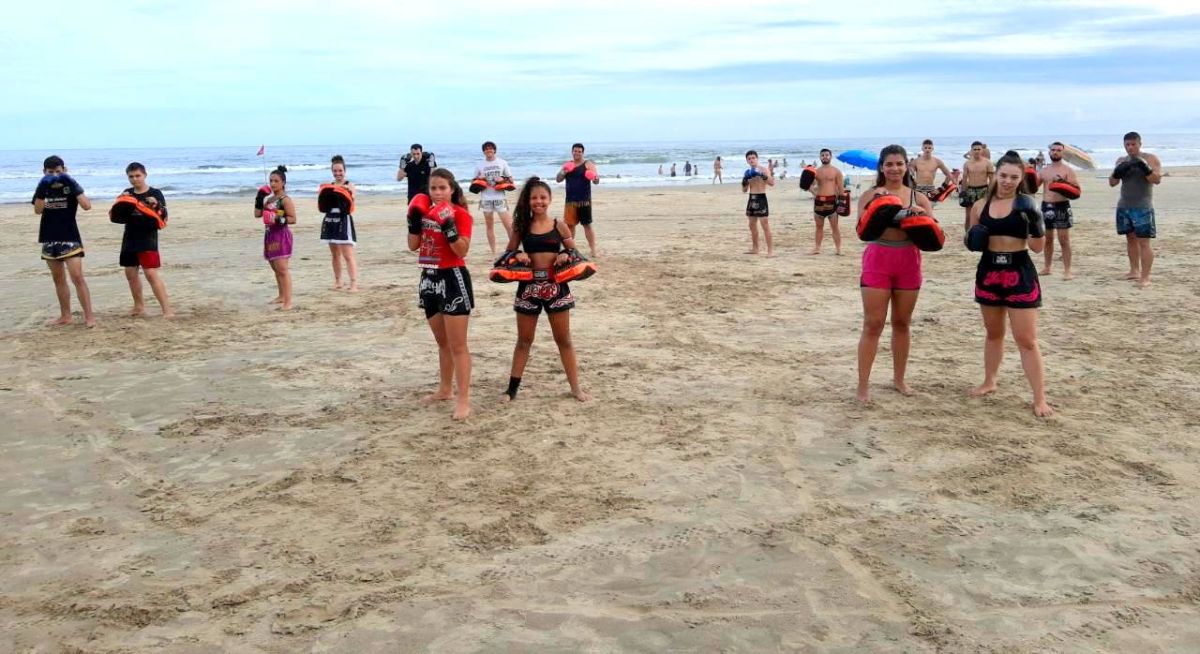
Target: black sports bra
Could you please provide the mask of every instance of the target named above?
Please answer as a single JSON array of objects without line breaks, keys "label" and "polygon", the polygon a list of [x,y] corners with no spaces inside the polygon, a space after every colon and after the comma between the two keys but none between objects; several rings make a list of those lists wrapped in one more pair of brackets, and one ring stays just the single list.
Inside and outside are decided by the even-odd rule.
[{"label": "black sports bra", "polygon": [[557,228],[558,221],[555,219],[553,228],[548,232],[538,234],[528,233],[522,237],[522,246],[525,252],[529,254],[536,253],[553,253],[557,254],[562,248],[563,239]]},{"label": "black sports bra", "polygon": [[1023,201],[1023,196],[1018,195],[1014,198],[1012,208],[1008,214],[1001,218],[995,218],[990,215],[990,197],[985,204],[980,215],[979,224],[986,227],[990,236],[1007,236],[1022,239],[1028,238],[1030,233],[1030,223],[1026,214],[1033,210],[1033,206],[1024,206],[1028,203]]}]

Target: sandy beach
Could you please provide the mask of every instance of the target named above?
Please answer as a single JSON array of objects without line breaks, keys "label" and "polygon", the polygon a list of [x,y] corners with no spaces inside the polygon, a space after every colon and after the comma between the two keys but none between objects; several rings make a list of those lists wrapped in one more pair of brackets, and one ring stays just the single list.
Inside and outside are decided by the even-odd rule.
[{"label": "sandy beach", "polygon": [[844,256],[812,255],[811,198],[789,178],[769,194],[778,257],[750,257],[740,184],[666,189],[596,189],[595,216],[603,256],[597,276],[574,287],[573,335],[590,404],[572,400],[545,320],[516,403],[500,405],[515,340],[511,287],[486,281],[490,258],[478,208],[470,261],[478,307],[471,320],[474,414],[466,425],[451,422],[450,407],[419,404],[436,385],[436,349],[417,302],[415,256],[406,250],[402,198],[365,197],[358,202],[360,294],[335,292],[314,200],[301,200],[293,265],[297,309],[284,314],[267,305],[275,290],[249,200],[171,201],[171,224],[161,235],[163,274],[179,319],[128,318],[130,296],[116,258],[122,232],[105,217],[110,197],[79,217],[99,327],[44,327],[57,314],[51,279],[37,252],[37,219],[27,205],[0,205],[0,273],[7,282],[0,319],[0,525],[0,651],[74,654],[265,652],[1200,652],[1200,331],[1199,178],[1195,169],[1175,169],[1155,191],[1159,234],[1153,286],[1142,291],[1126,280],[1125,240],[1112,229],[1117,192],[1089,173],[1074,213],[1075,280],[1045,277],[1040,337],[1054,418],[1036,419],[1011,340],[996,395],[973,400],[966,391],[982,379],[983,328],[971,292],[977,256],[961,248],[963,211],[955,204],[940,206],[948,248],[925,256],[925,283],[915,315],[908,398],[889,390],[891,355],[884,338],[867,407],[854,402],[855,353],[862,317],[857,275],[862,247],[848,222]]}]

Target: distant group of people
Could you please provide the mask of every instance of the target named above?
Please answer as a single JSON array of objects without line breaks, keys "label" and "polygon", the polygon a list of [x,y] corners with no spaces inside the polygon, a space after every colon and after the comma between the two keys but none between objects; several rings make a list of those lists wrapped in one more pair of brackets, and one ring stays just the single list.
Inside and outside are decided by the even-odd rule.
[{"label": "distant group of people", "polygon": [[[690,161],[685,161],[683,169],[683,177],[690,177],[699,175],[699,165],[693,166]],[[672,162],[666,174],[670,177],[677,177],[677,164]],[[658,176],[664,176],[664,165],[660,164],[658,168]]]},{"label": "distant group of people", "polygon": [[[472,189],[481,193],[480,208],[486,219],[489,243],[495,255],[494,216],[501,217],[507,248],[501,260],[517,260],[530,269],[529,280],[518,283],[513,307],[517,317],[517,334],[509,385],[501,399],[515,399],[541,312],[547,312],[573,396],[582,402],[591,398],[580,386],[567,312],[576,304],[565,278],[556,280],[556,265],[587,261],[575,250],[575,229],[582,224],[593,256],[597,254],[591,202],[591,187],[601,181],[595,162],[584,157],[585,147],[577,142],[555,178],[567,188],[562,221],[550,216],[551,185],[534,176],[523,184],[514,211],[510,214],[504,193],[516,188],[510,167],[496,156],[496,144],[488,140],[482,147],[484,158],[476,167]],[[397,180],[408,180],[408,249],[415,251],[421,272],[417,289],[418,306],[423,309],[439,351],[439,386],[427,401],[456,400],[453,417],[461,420],[470,414],[470,353],[467,344],[467,320],[476,302],[464,258],[470,247],[473,221],[463,191],[452,172],[437,166],[434,156],[415,143],[401,160]],[[59,156],[47,157],[31,204],[40,217],[39,238],[42,256],[51,271],[61,315],[51,325],[72,323],[69,279],[82,306],[86,327],[98,322],[82,265],[84,247],[77,220],[78,209],[89,211],[93,204]],[[161,271],[157,234],[168,225],[167,203],[161,191],[148,185],[145,165],[134,161],[125,168],[131,186],[123,191],[109,211],[110,221],[123,225],[124,233],[118,263],[124,268],[133,300],[132,317],[146,313],[139,272],[150,285],[165,318],[174,316]],[[320,186],[317,205],[322,217],[320,240],[330,246],[335,290],[358,291],[358,267],[354,253],[359,237],[354,221],[356,188],[346,177],[346,162],[339,154],[331,158],[331,181]],[[263,253],[276,279],[278,294],[271,302],[286,310],[294,306],[289,262],[295,246],[291,228],[297,221],[297,205],[287,192],[287,167],[280,165],[268,174],[268,182],[256,195],[253,216],[264,224]],[[343,285],[343,263],[349,285]]]},{"label": "distant group of people", "polygon": [[[986,144],[976,141],[961,174],[933,155],[933,141],[924,140],[921,155],[910,160],[903,146],[891,145],[881,149],[874,185],[859,197],[857,229],[860,236],[876,228],[863,251],[860,282],[865,320],[858,350],[858,400],[869,402],[869,378],[882,333],[891,311],[894,389],[907,396],[913,393],[904,380],[910,344],[909,327],[922,281],[921,252],[908,229],[913,217],[928,216],[913,222],[913,229],[929,229],[936,199],[943,200],[956,185],[959,189],[959,204],[964,210],[964,246],[979,253],[974,294],[986,329],[984,381],[970,393],[978,397],[995,391],[1007,321],[1021,354],[1022,365],[1033,392],[1033,412],[1041,417],[1053,414],[1045,393],[1044,368],[1037,340],[1037,309],[1043,303],[1038,273],[1029,252],[1044,253],[1043,275],[1050,274],[1055,233],[1063,254],[1064,279],[1072,279],[1069,231],[1074,222],[1070,200],[1080,195],[1077,173],[1062,159],[1067,146],[1057,141],[1049,145],[1050,164],[1036,168],[1011,149],[992,164]],[[1116,209],[1116,233],[1125,237],[1130,270],[1126,277],[1148,287],[1154,254],[1149,241],[1157,236],[1151,190],[1162,181],[1161,163],[1155,155],[1141,151],[1141,135],[1131,131],[1122,138],[1126,155],[1118,159],[1108,179],[1109,187],[1122,187]],[[842,252],[839,225],[839,201],[844,201],[847,187],[842,172],[831,164],[832,152],[822,148],[819,163],[801,183],[813,195],[816,236],[812,255],[820,252],[824,220],[831,222],[836,253]],[[767,256],[774,256],[766,191],[776,183],[771,167],[759,165],[757,152],[749,150],[742,191],[748,194],[745,212],[751,237],[750,255],[760,252],[758,228],[762,229]],[[1040,206],[1032,198],[1039,188],[1043,191]],[[943,173],[943,186],[936,185],[937,172]]]},{"label": "distant group of people", "polygon": [[[982,396],[995,390],[1007,319],[1033,392],[1034,414],[1050,415],[1037,336],[1037,309],[1043,303],[1038,273],[1029,252],[1044,252],[1043,276],[1050,273],[1056,232],[1063,256],[1064,278],[1072,278],[1069,232],[1074,223],[1070,200],[1080,195],[1076,172],[1062,160],[1066,145],[1056,141],[1048,146],[1050,163],[1037,170],[1034,181],[1022,157],[1011,150],[993,163],[985,144],[976,141],[960,174],[934,155],[933,141],[925,140],[920,155],[910,160],[903,146],[891,145],[881,149],[873,186],[859,197],[857,232],[863,237],[864,225],[877,231],[863,250],[860,283],[865,321],[858,348],[858,400],[869,401],[868,382],[882,332],[891,311],[894,388],[906,396],[912,393],[905,381],[911,318],[922,283],[921,257],[910,223],[930,229],[935,206],[957,184],[967,248],[980,253],[974,295],[986,329],[984,382],[971,393]],[[471,191],[480,193],[490,247],[495,255],[494,217],[500,217],[507,245],[496,264],[531,271],[518,283],[513,305],[517,318],[517,338],[505,402],[516,398],[540,313],[546,311],[573,396],[584,402],[566,312],[575,306],[575,297],[556,269],[585,260],[575,249],[576,228],[582,224],[592,255],[597,255],[590,188],[600,182],[599,170],[578,142],[554,178],[566,188],[561,222],[550,213],[552,187],[535,176],[523,183],[514,211],[509,211],[505,193],[516,188],[513,172],[490,140],[482,145],[483,159],[475,168]],[[463,191],[452,172],[437,166],[434,155],[415,143],[401,160],[396,179],[408,181],[407,240],[421,270],[417,295],[439,349],[439,387],[429,400],[455,400],[454,418],[469,415],[470,352],[467,343],[467,320],[476,302],[464,258],[470,247],[473,221]],[[53,280],[60,313],[53,326],[72,323],[69,280],[74,285],[88,328],[97,322],[82,264],[84,249],[75,214],[93,205],[60,156],[46,157],[32,203],[40,217],[39,242]],[[168,225],[167,203],[161,191],[148,184],[146,166],[134,161],[125,168],[130,184],[109,209],[110,221],[124,226],[118,264],[123,267],[133,301],[132,317],[146,312],[140,278],[145,277],[166,318],[174,315],[160,270],[158,232]],[[1107,183],[1121,188],[1115,218],[1117,233],[1125,237],[1130,268],[1127,278],[1148,287],[1154,254],[1149,242],[1157,235],[1151,194],[1163,175],[1159,158],[1141,150],[1141,136],[1132,131],[1123,137],[1126,155],[1118,159]],[[321,186],[317,205],[323,216],[319,239],[330,246],[335,289],[342,289],[343,263],[350,293],[358,290],[358,266],[353,252],[359,238],[354,222],[356,188],[346,177],[346,161],[337,154],[331,160],[331,181]],[[291,228],[297,221],[297,206],[287,192],[287,168],[279,165],[255,199],[254,216],[264,224],[263,255],[274,273],[279,294],[271,301],[289,310],[293,302],[289,262],[294,246]],[[850,215],[849,186],[842,172],[832,165],[832,151],[822,148],[818,164],[801,176],[801,185],[812,194],[816,237],[812,254],[820,253],[824,221],[831,222],[835,251],[841,253],[842,240],[837,218]],[[777,184],[772,161],[761,165],[756,151],[748,150],[742,182],[752,255],[761,252],[759,230],[767,256],[774,255],[767,190]],[[722,180],[722,158],[713,162],[714,184]],[[1031,196],[1042,188],[1040,206]],[[696,173],[689,160],[684,172]]]},{"label": "distant group of people", "polygon": [[[713,173],[712,184],[725,184],[724,168],[725,164],[721,160],[720,154],[713,161]],[[700,175],[700,164],[692,165],[691,161],[684,161],[683,168],[683,175],[686,179],[695,176]],[[786,177],[787,157],[783,157],[781,162],[774,160],[767,160],[767,167],[773,175],[776,167],[781,166],[785,168],[784,173]],[[666,169],[666,176],[676,176],[676,164],[672,163],[670,168]],[[659,176],[664,175],[664,164],[659,163]]]}]

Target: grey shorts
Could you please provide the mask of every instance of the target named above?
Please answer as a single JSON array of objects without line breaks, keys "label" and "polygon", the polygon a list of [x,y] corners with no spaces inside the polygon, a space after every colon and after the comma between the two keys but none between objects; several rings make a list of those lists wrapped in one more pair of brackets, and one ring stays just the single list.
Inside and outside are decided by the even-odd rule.
[{"label": "grey shorts", "polygon": [[482,211],[490,213],[501,213],[509,211],[506,199],[502,198],[493,200],[487,200],[481,199],[479,207]]}]

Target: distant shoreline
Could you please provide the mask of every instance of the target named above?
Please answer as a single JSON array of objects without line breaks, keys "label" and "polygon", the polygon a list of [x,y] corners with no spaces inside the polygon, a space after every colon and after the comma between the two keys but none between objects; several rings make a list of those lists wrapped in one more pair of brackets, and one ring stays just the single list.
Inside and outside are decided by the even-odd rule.
[{"label": "distant shoreline", "polygon": [[[711,174],[705,177],[694,176],[698,183],[676,183],[624,185],[604,187],[603,182],[596,190],[603,188],[603,193],[636,192],[650,190],[682,190],[707,188],[711,186]],[[176,201],[221,203],[228,202],[241,202],[253,197],[252,193],[238,194],[189,195],[173,195],[167,193],[168,198]],[[1166,177],[1200,177],[1200,166],[1165,166],[1164,171]],[[361,197],[387,201],[400,199],[407,200],[405,193],[360,191]],[[789,176],[776,186],[772,192],[791,190],[789,183],[799,178],[789,170]],[[1078,171],[1084,177],[1104,178],[1106,170],[1098,169],[1094,171]],[[315,187],[312,193],[302,190],[293,190],[291,194],[301,198],[315,198]],[[856,180],[869,176],[871,173],[865,171],[848,173]],[[28,204],[20,201],[0,201],[0,206],[8,206]],[[738,183],[730,174],[724,185],[734,185]],[[104,201],[105,197],[91,197],[95,201]],[[468,195],[468,204],[474,206],[470,199],[476,196]]]}]

